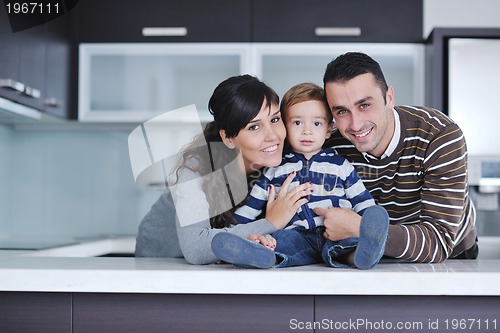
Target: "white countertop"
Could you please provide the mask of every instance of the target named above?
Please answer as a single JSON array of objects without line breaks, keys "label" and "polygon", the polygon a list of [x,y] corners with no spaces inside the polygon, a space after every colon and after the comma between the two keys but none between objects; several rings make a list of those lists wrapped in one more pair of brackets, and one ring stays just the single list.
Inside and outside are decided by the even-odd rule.
[{"label": "white countertop", "polygon": [[[208,294],[276,294],[299,295],[477,295],[500,296],[500,260],[494,259],[462,260],[449,260],[440,264],[418,264],[383,261],[376,268],[365,271],[354,269],[334,269],[320,264],[307,266],[266,270],[238,268],[231,265],[219,264],[196,266],[187,264],[184,259],[164,258],[141,258],[87,257],[104,253],[130,251],[134,239],[123,239],[119,240],[104,240],[73,247],[73,253],[62,255],[61,248],[41,251],[0,251],[0,291],[80,292]],[[87,254],[76,256],[79,249],[87,249]]]}]

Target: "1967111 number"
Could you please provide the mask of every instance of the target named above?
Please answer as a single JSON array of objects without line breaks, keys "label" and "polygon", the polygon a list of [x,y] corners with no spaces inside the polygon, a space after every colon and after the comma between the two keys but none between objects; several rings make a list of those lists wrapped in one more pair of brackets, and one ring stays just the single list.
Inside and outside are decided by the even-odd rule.
[{"label": "1967111 number", "polygon": [[27,2],[11,2],[6,4],[8,14],[58,14],[60,9],[58,2],[53,3],[47,2],[49,3]]}]

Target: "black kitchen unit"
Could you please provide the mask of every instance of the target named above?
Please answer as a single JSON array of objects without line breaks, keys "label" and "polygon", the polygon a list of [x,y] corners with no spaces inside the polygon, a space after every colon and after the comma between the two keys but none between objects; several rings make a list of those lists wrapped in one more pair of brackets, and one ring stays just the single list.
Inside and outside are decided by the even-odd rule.
[{"label": "black kitchen unit", "polygon": [[0,68],[0,97],[55,116],[66,118],[70,117],[70,94],[76,80],[76,45],[72,39],[73,35],[72,12],[45,23],[13,34],[4,6],[0,10]]},{"label": "black kitchen unit", "polygon": [[42,96],[42,92],[45,87],[45,26],[41,25],[16,33],[12,33],[7,15],[3,5],[0,11],[0,48],[3,52],[0,52],[0,96],[10,100],[39,110],[43,108]]},{"label": "black kitchen unit", "polygon": [[251,4],[250,0],[213,0],[209,1],[197,0],[141,0],[84,0],[80,5],[81,19],[80,42],[84,43],[93,42],[246,42],[250,41],[250,8]]},{"label": "black kitchen unit", "polygon": [[396,42],[417,43],[422,42],[423,10],[423,0],[379,0],[375,1],[357,0],[344,1],[320,0],[309,1],[301,0],[252,0],[253,10],[252,21],[253,33],[252,40],[256,42]]},{"label": "black kitchen unit", "polygon": [[141,1],[127,0],[84,0],[81,5],[82,22],[80,42],[268,42],[422,42],[423,0],[379,0],[375,1],[363,0],[342,1],[338,0],[271,0],[213,0],[208,2],[201,0],[145,0]]}]

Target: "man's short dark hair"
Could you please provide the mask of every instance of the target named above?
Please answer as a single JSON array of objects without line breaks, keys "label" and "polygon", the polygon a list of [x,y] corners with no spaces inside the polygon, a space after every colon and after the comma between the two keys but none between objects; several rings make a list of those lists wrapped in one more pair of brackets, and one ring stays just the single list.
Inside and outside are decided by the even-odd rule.
[{"label": "man's short dark hair", "polygon": [[384,75],[380,66],[374,59],[364,53],[356,52],[348,52],[337,57],[327,65],[323,79],[324,86],[330,82],[344,82],[363,74],[370,73],[374,76],[382,92],[383,97],[385,98],[388,88]]}]

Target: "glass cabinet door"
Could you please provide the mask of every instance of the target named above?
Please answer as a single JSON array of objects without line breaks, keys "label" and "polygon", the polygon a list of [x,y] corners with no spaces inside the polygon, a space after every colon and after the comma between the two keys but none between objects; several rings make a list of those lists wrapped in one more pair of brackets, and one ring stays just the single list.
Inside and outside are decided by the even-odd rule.
[{"label": "glass cabinet door", "polygon": [[[392,43],[148,43],[80,44],[79,79],[79,121],[141,122],[168,111],[195,104],[203,122],[211,120],[207,107],[208,101],[215,87],[221,82],[231,76],[246,73],[254,74],[272,87],[281,96],[293,85],[303,82],[314,82],[322,86],[322,78],[327,64],[338,55],[351,51],[361,51],[367,53],[380,63],[389,85],[394,86],[396,104],[422,105],[424,101],[424,46],[418,44]],[[178,121],[193,121],[187,118]]]},{"label": "glass cabinet door", "polygon": [[388,84],[394,87],[396,105],[422,105],[424,101],[424,50],[423,45],[402,43],[395,44],[383,43],[289,43],[255,43],[253,50],[253,65],[255,74],[275,89],[281,97],[293,85],[303,82],[313,82],[323,87],[323,77],[327,64],[336,57],[344,53],[354,51],[364,52],[376,60],[381,66]]},{"label": "glass cabinet door", "polygon": [[[80,44],[79,83],[79,121],[141,122],[168,111],[195,104],[203,121],[207,121],[211,117],[208,113],[208,101],[215,87],[222,81],[230,76],[248,72],[249,57],[248,44],[233,43],[229,44],[206,43],[188,44],[136,43],[118,44]],[[180,119],[179,121],[192,121],[192,119]]]}]

